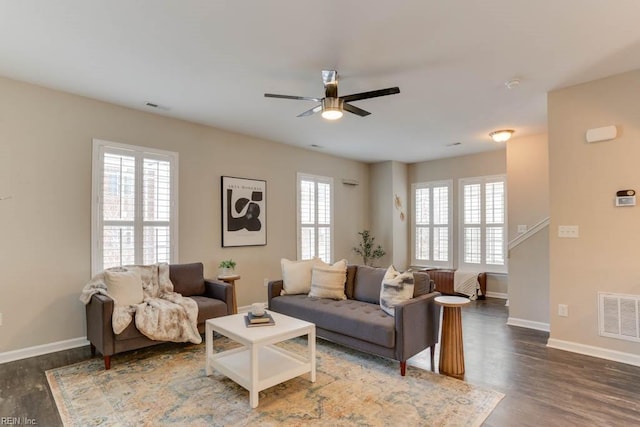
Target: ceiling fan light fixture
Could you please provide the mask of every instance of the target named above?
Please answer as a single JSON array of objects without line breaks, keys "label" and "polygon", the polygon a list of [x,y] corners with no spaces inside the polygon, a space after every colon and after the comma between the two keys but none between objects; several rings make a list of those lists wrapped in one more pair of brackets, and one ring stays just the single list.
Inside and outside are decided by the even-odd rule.
[{"label": "ceiling fan light fixture", "polygon": [[343,116],[343,112],[337,109],[330,108],[332,109],[325,109],[321,114],[324,119],[331,120],[335,120],[339,119]]},{"label": "ceiling fan light fixture", "polygon": [[509,140],[515,131],[510,129],[502,129],[504,130],[499,130],[491,132],[489,135],[495,143],[496,142],[505,142]]},{"label": "ceiling fan light fixture", "polygon": [[351,102],[384,96],[397,94],[401,93],[399,87],[393,87],[358,93],[342,96],[338,96],[338,90],[337,71],[333,70],[323,70],[322,73],[323,84],[325,89],[325,98],[264,93],[264,96],[268,98],[276,98],[320,102],[316,106],[297,115],[297,117],[306,117],[318,113],[326,120],[335,120],[339,119],[343,116],[345,111],[364,118],[372,113],[355,106]]},{"label": "ceiling fan light fixture", "polygon": [[321,114],[324,119],[331,120],[335,120],[340,119],[343,115],[342,106],[343,108],[343,101],[338,98],[325,98],[322,102],[322,112]]}]

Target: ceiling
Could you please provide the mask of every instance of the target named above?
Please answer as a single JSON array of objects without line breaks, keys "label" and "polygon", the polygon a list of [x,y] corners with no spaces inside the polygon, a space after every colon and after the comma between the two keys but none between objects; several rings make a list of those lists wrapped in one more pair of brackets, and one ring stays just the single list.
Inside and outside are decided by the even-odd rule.
[{"label": "ceiling", "polygon": [[[409,163],[503,148],[489,139],[488,132],[499,128],[514,128],[518,137],[546,132],[546,93],[554,89],[640,68],[640,1],[636,0],[405,0],[383,1],[326,0],[319,2],[288,0],[55,0],[0,0],[0,75],[141,110],[367,162],[395,160]],[[314,106],[314,102],[264,98],[265,92],[313,97],[323,97],[321,69],[338,69],[340,96],[399,85],[401,94],[353,102],[373,114],[363,118],[349,113],[336,122],[325,121],[319,114],[298,119],[298,114]],[[504,82],[518,77],[520,86],[508,90]],[[161,105],[156,109],[145,106],[146,101]]]}]

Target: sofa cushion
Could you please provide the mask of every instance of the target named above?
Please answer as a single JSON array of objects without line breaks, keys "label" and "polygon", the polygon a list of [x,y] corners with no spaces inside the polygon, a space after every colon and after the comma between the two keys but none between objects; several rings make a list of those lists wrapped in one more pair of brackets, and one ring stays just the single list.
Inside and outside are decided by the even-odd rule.
[{"label": "sofa cushion", "polygon": [[282,295],[304,294],[308,294],[311,288],[312,270],[315,265],[317,265],[320,260],[316,258],[305,260],[292,261],[287,259],[281,258],[281,264],[283,283]]},{"label": "sofa cushion", "polygon": [[190,264],[178,264],[170,265],[170,278],[174,288],[174,292],[180,293],[183,296],[188,297],[192,296],[203,295],[205,291],[203,268],[203,263],[192,263]]},{"label": "sofa cushion", "polygon": [[354,286],[355,278],[358,266],[356,265],[348,265],[347,268],[345,291],[346,297],[349,299],[354,299]]},{"label": "sofa cushion", "polygon": [[414,298],[434,291],[432,288],[433,284],[428,273],[422,272],[413,272],[414,282],[414,287],[413,296]]},{"label": "sofa cushion", "polygon": [[413,273],[409,271],[402,273],[398,272],[392,265],[387,270],[381,284],[380,297],[380,305],[383,311],[392,316],[395,316],[395,306],[412,298],[414,293],[414,277]]},{"label": "sofa cushion", "polygon": [[203,323],[208,319],[219,317],[227,315],[227,306],[224,301],[216,299],[203,296],[192,296],[191,298],[196,302],[198,306],[198,310],[197,323],[199,325]]},{"label": "sofa cushion", "polygon": [[135,270],[114,271],[105,269],[104,274],[108,294],[120,305],[124,306],[135,305],[143,302],[144,297],[141,276],[139,271]]},{"label": "sofa cushion", "polygon": [[[309,298],[304,295],[289,295],[272,298],[270,308],[274,311],[314,323],[317,327],[388,348],[395,348],[395,319],[387,315],[380,309],[379,305],[367,303],[355,300],[337,300]],[[379,293],[380,282],[377,287]]]},{"label": "sofa cushion", "polygon": [[357,269],[354,284],[353,298],[360,301],[375,304],[379,304],[380,290],[381,283],[386,271],[384,268],[377,268],[360,265]]},{"label": "sofa cushion", "polygon": [[332,265],[321,262],[313,267],[312,272],[311,288],[308,296],[318,298],[327,298],[339,300],[346,300],[345,289],[347,262],[345,258]]},{"label": "sofa cushion", "polygon": [[135,313],[134,318],[132,322],[119,334],[115,334],[115,341],[122,341],[140,338],[144,336],[137,328],[135,324]]}]

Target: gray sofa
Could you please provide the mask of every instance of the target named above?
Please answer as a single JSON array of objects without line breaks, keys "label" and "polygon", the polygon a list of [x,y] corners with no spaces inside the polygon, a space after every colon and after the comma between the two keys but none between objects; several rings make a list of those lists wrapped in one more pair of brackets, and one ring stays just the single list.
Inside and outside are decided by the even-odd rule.
[{"label": "gray sofa", "polygon": [[429,347],[431,352],[431,366],[434,370],[434,350],[438,340],[440,316],[440,306],[435,303],[434,298],[441,294],[434,291],[434,285],[427,272],[414,272],[414,298],[395,307],[395,317],[389,316],[379,306],[381,282],[387,269],[353,265],[347,267],[345,290],[347,300],[337,300],[310,298],[306,294],[294,295],[280,295],[283,288],[283,280],[271,281],[268,285],[268,305],[270,310],[315,323],[317,336],[355,349],[399,361],[401,374],[405,376],[407,359]]},{"label": "gray sofa", "polygon": [[[91,352],[95,357],[96,349],[104,358],[105,369],[110,369],[112,355],[126,351],[134,350],[161,343],[163,341],[155,341],[148,338],[139,332],[135,325],[135,320],[119,335],[114,334],[112,326],[113,300],[105,295],[94,294],[86,306],[87,338],[90,342]],[[233,313],[233,289],[230,284],[218,281],[203,279],[203,263],[193,263],[189,264],[174,264],[169,266],[170,278],[176,292],[183,296],[192,298],[198,304],[198,329],[201,334],[205,332],[205,321],[211,318],[223,316]]]}]

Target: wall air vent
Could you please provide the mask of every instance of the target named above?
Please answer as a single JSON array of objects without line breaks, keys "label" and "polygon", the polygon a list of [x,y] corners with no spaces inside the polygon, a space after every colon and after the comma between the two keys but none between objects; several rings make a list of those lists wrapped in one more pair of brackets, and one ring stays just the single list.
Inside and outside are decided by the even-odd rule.
[{"label": "wall air vent", "polygon": [[599,321],[599,335],[612,338],[640,342],[640,295],[630,295],[598,292]]},{"label": "wall air vent", "polygon": [[170,108],[164,105],[161,105],[150,101],[146,101],[144,105],[147,107],[155,109],[157,109],[165,111],[169,111],[170,109]]}]

